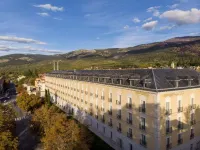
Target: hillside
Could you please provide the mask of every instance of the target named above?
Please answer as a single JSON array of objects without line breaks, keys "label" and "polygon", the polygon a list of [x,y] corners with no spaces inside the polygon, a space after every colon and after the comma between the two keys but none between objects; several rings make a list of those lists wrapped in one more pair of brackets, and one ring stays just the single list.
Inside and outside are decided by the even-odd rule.
[{"label": "hillside", "polygon": [[0,57],[0,64],[1,70],[5,70],[4,68],[9,66],[9,69],[18,67],[23,69],[26,68],[37,68],[43,71],[48,71],[52,69],[52,60],[63,60],[60,64],[60,69],[72,69],[111,68],[116,68],[123,67],[121,68],[133,67],[164,66],[168,66],[173,60],[179,65],[200,65],[200,58],[199,60],[200,52],[200,36],[188,36],[186,37],[178,37],[170,39],[165,41],[139,45],[137,46],[125,48],[110,48],[106,49],[80,50],[73,51],[65,54],[55,55],[34,55],[14,54]]}]

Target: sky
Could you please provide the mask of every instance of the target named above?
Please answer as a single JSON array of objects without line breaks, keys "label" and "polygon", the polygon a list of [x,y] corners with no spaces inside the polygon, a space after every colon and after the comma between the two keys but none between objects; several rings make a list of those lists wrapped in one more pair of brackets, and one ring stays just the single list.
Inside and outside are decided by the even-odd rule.
[{"label": "sky", "polygon": [[127,47],[165,40],[173,37],[186,36],[200,36],[200,0],[47,0],[0,0],[0,56],[16,53],[31,54],[53,54],[66,53],[74,50],[85,49],[120,48]]}]

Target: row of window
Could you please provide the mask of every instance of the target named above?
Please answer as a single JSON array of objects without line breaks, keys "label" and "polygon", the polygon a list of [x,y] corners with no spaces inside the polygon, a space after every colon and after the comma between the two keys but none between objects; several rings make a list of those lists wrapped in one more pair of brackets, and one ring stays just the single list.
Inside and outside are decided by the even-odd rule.
[{"label": "row of window", "polygon": [[[171,149],[172,147],[172,142],[171,137],[167,137],[166,142],[166,149]],[[177,145],[183,144],[183,138],[182,133],[179,133],[178,136]],[[190,131],[190,138],[189,136],[190,140],[193,139],[194,139],[195,133],[194,135],[194,130],[193,127]]]}]

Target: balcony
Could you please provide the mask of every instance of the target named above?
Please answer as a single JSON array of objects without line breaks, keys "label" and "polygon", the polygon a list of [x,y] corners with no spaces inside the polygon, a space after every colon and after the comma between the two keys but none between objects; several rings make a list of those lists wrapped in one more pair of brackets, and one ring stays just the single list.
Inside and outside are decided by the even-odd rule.
[{"label": "balcony", "polygon": [[196,109],[196,104],[192,104],[194,105],[190,105],[190,109],[193,110],[191,109]]},{"label": "balcony", "polygon": [[127,103],[126,106],[127,109],[132,109],[132,104]]},{"label": "balcony", "polygon": [[111,128],[113,126],[112,122],[108,122],[108,124]]},{"label": "balcony", "polygon": [[140,106],[142,107],[139,107],[139,112],[145,113],[146,112],[146,108],[144,106]]},{"label": "balcony", "polygon": [[117,127],[117,131],[121,133],[121,127]]},{"label": "balcony", "polygon": [[179,129],[177,130],[182,130],[183,128],[183,123],[179,123],[177,127]]},{"label": "balcony", "polygon": [[146,126],[141,124],[139,124],[139,129],[143,131],[146,131]]},{"label": "balcony", "polygon": [[121,115],[117,114],[117,119],[121,120]]},{"label": "balcony", "polygon": [[195,138],[194,137],[194,133],[191,133],[190,138],[191,139]]},{"label": "balcony", "polygon": [[183,112],[183,107],[179,107],[178,110],[179,114],[181,112]]},{"label": "balcony", "polygon": [[121,105],[121,101],[117,100],[116,101],[116,105]]},{"label": "balcony", "polygon": [[111,115],[112,115],[112,110],[108,110],[108,114]]},{"label": "balcony", "polygon": [[196,120],[194,119],[190,121],[191,126],[192,125],[195,125],[196,124]]},{"label": "balcony", "polygon": [[165,115],[171,115],[172,113],[172,109],[168,109],[170,110],[166,110]]},{"label": "balcony", "polygon": [[172,144],[170,143],[169,142],[166,146],[166,150],[168,150],[172,148]]},{"label": "balcony", "polygon": [[140,145],[141,145],[145,147],[147,147],[147,142],[141,139],[140,140]]},{"label": "balcony", "polygon": [[178,145],[179,145],[183,143],[183,139],[178,139]]},{"label": "balcony", "polygon": [[112,98],[110,98],[109,97],[108,102],[112,102]]},{"label": "balcony", "polygon": [[133,133],[127,132],[127,137],[131,139],[132,139],[133,135],[131,134]]},{"label": "balcony", "polygon": [[167,127],[166,130],[166,134],[168,134],[172,133],[172,127]]},{"label": "balcony", "polygon": [[127,123],[131,125],[132,125],[132,119],[128,118],[127,119]]}]

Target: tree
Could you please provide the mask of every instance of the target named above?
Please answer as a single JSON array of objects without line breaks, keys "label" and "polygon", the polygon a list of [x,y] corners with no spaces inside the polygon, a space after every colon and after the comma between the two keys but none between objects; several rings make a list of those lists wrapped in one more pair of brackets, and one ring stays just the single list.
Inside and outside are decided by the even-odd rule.
[{"label": "tree", "polygon": [[45,90],[45,96],[44,101],[45,99],[45,104],[49,107],[52,105],[51,100],[50,94],[49,90]]},{"label": "tree", "polygon": [[25,92],[25,87],[24,89],[23,85],[19,84],[21,85],[18,85],[16,89],[17,93],[21,93]]},{"label": "tree", "polygon": [[17,150],[18,144],[18,139],[15,137],[14,136],[15,123],[14,118],[15,118],[15,114],[11,107],[9,106],[4,106],[0,105],[0,150],[5,150],[10,149]]},{"label": "tree", "polygon": [[24,92],[18,96],[17,99],[17,105],[23,110],[27,112],[31,111],[32,113],[37,107],[38,109],[41,105],[41,101],[39,96],[37,95],[33,95],[35,94],[30,95],[26,92]]},{"label": "tree", "polygon": [[55,123],[45,128],[45,135],[42,139],[42,141],[44,145],[44,149],[64,150],[73,150],[80,141],[80,133],[79,135],[80,130],[78,126],[75,122],[74,120],[67,120],[66,116],[63,114],[58,114],[60,115],[55,115],[52,119],[52,121]]},{"label": "tree", "polygon": [[31,127],[33,131],[37,133],[41,136],[41,140],[45,149],[66,150],[74,150],[72,149],[81,150],[89,150],[89,146],[92,140],[92,137],[88,130],[82,126],[80,127],[75,121],[71,119],[67,119],[66,114],[62,113],[54,106],[49,107],[45,105],[35,111],[32,117],[31,123]]}]

